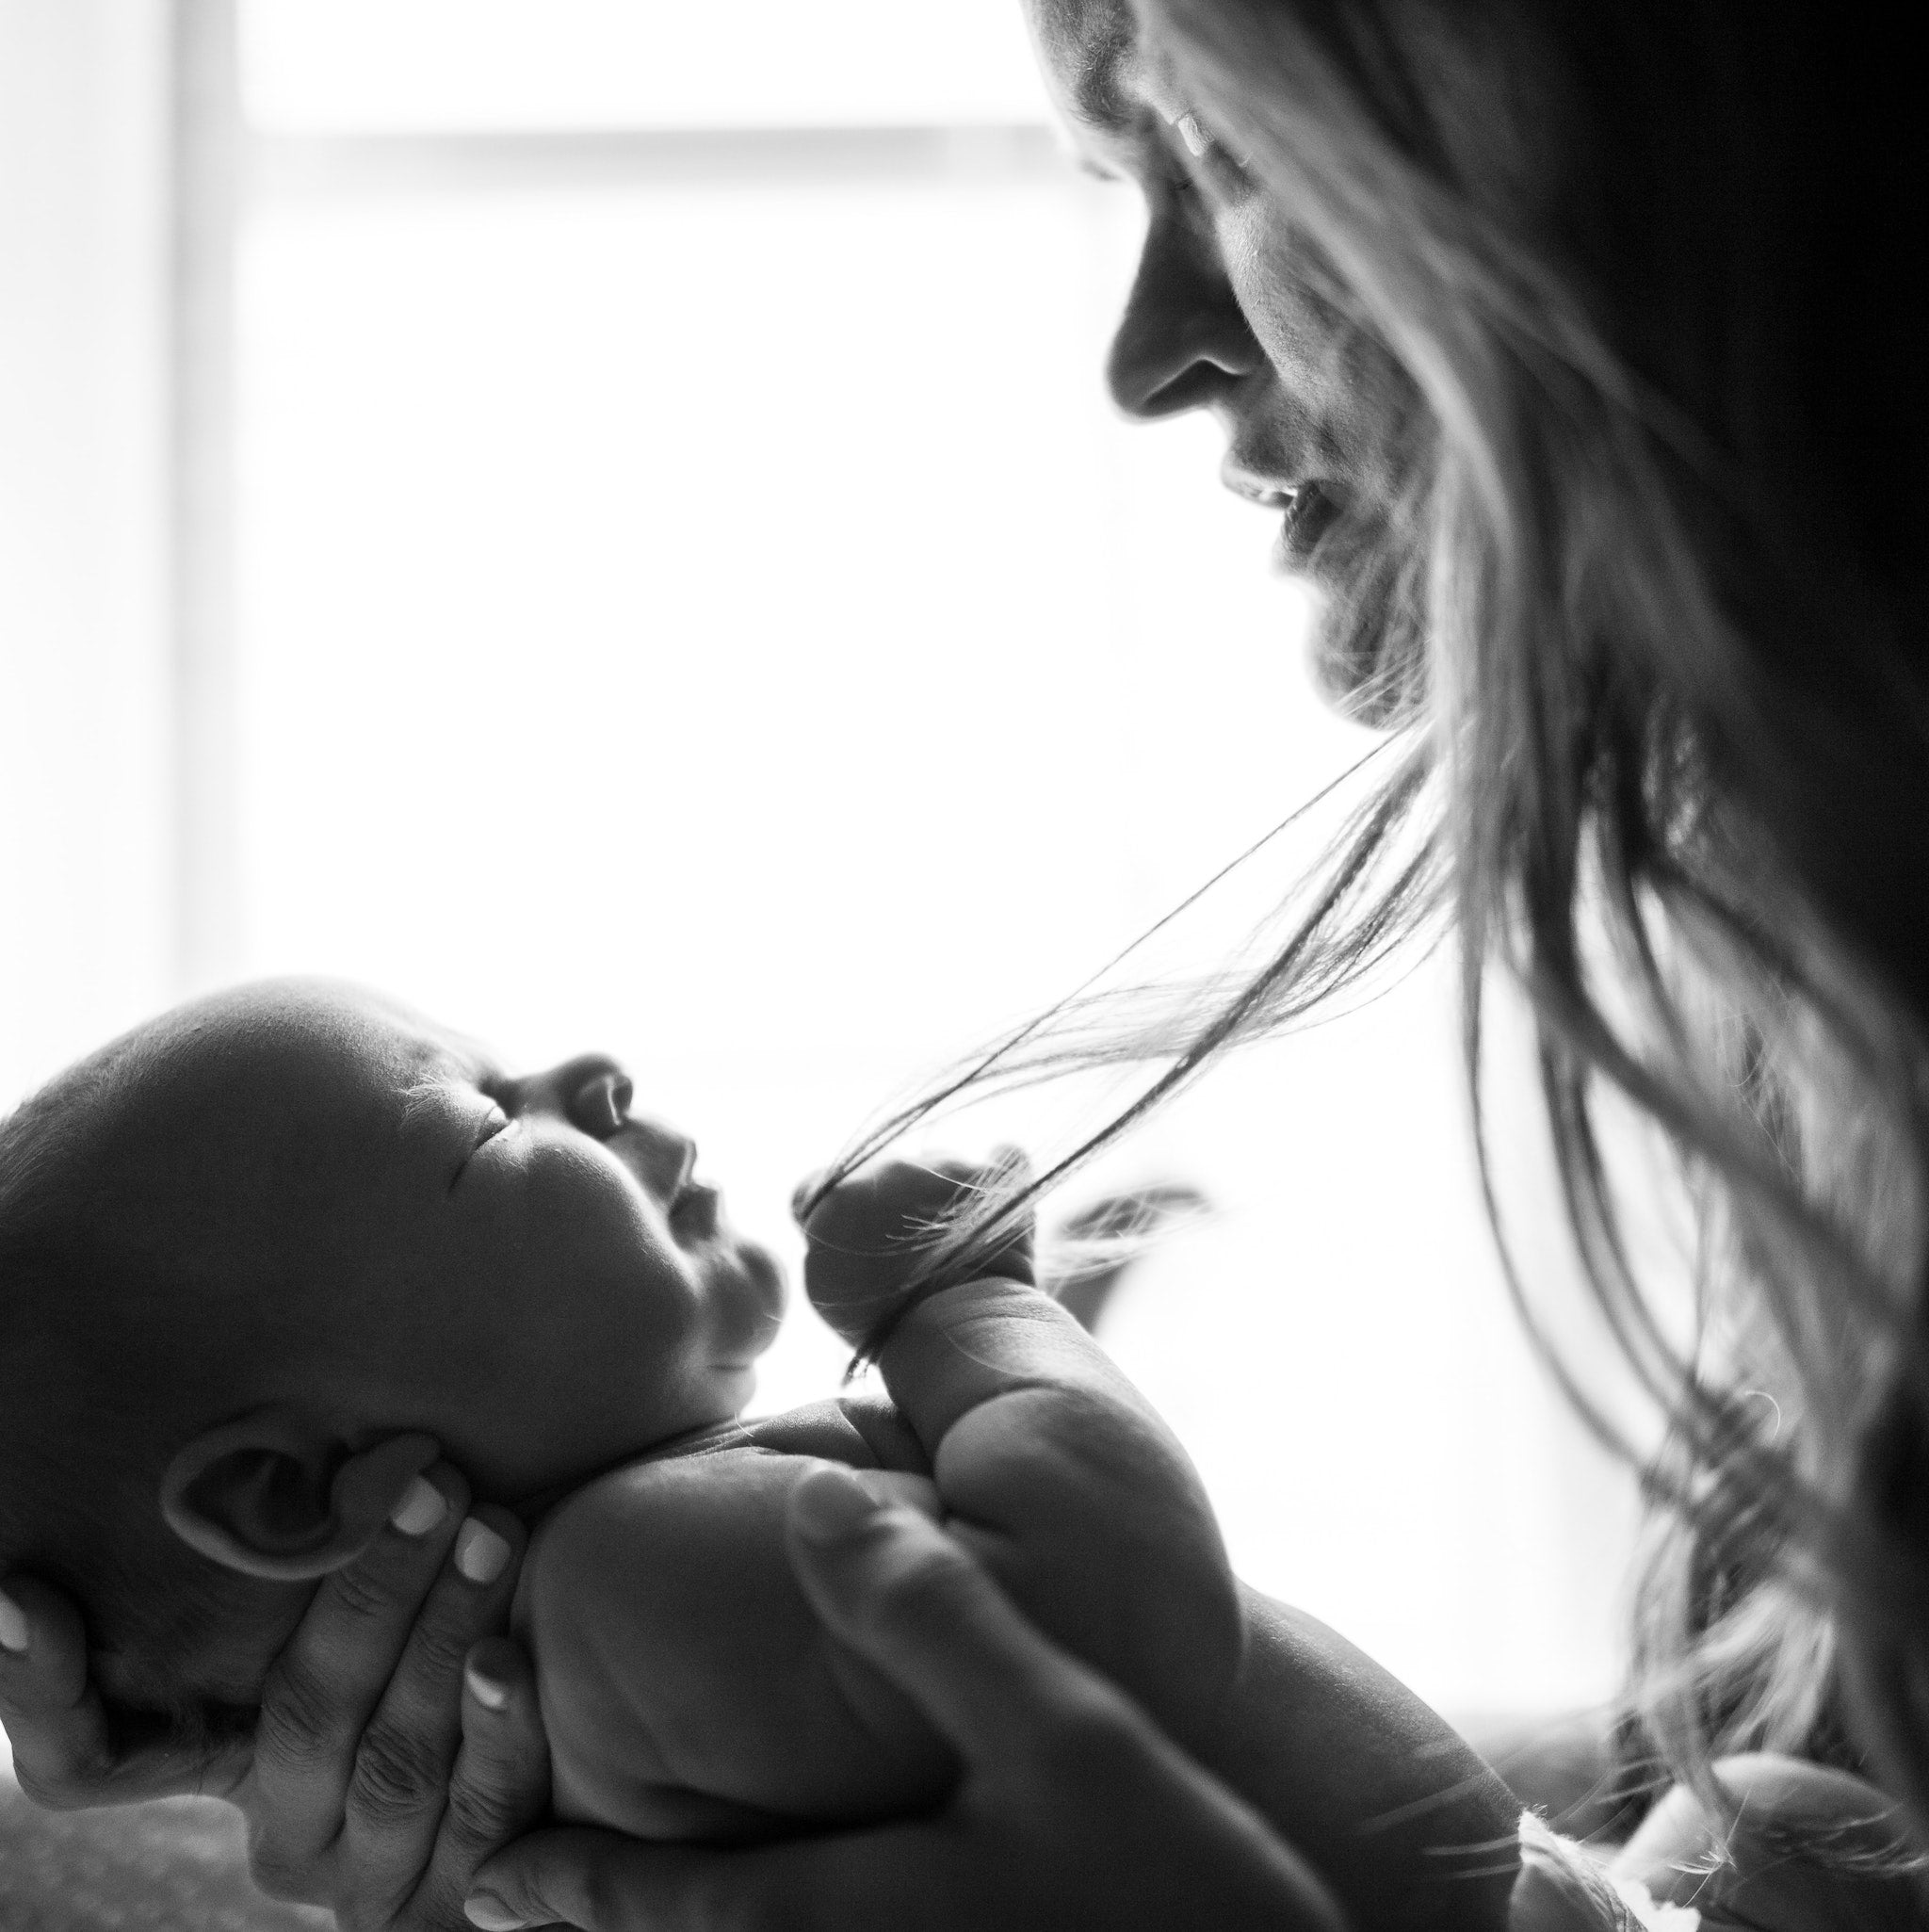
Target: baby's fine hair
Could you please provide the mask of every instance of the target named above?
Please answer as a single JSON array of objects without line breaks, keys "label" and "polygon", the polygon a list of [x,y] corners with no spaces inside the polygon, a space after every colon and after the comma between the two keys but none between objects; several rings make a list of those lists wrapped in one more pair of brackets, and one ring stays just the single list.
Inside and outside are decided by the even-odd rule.
[{"label": "baby's fine hair", "polygon": [[138,1038],[117,1044],[58,1075],[0,1123],[0,1574],[26,1570],[68,1591],[81,1606],[88,1629],[90,1671],[123,1711],[144,1713],[185,1741],[248,1722],[247,1713],[212,1708],[187,1687],[186,1667],[210,1643],[263,1609],[263,1589],[152,1530],[159,1520],[159,1469],[178,1444],[167,1438],[172,1405],[138,1338],[154,1321],[191,1320],[191,1285],[102,1236],[104,1191],[112,1185],[95,1159],[98,1128],[139,1053]]}]

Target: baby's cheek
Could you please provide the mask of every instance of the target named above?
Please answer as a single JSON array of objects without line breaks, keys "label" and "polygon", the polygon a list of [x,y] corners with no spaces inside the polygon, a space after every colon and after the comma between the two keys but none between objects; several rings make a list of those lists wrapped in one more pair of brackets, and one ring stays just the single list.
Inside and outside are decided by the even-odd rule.
[{"label": "baby's cheek", "polygon": [[783,1273],[775,1258],[754,1243],[738,1243],[721,1271],[708,1299],[716,1356],[719,1360],[747,1362],[763,1353],[774,1339],[782,1322],[786,1294]]}]

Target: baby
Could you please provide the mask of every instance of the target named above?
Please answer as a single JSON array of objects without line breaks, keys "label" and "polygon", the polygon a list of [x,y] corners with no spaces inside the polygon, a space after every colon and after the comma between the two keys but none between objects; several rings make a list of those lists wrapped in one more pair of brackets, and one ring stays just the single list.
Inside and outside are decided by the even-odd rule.
[{"label": "baby", "polygon": [[[1011,1279],[960,1285],[942,1328],[914,1318],[890,1349],[957,1349],[984,1296],[983,1339],[940,1411],[905,1414],[858,1399],[735,1427],[783,1304],[776,1264],[731,1231],[685,1137],[632,1112],[629,1080],[601,1056],[511,1078],[467,1042],[372,994],[310,982],[273,982],[214,997],[141,1027],[56,1079],[0,1128],[0,1569],[29,1568],[71,1587],[89,1615],[92,1673],[109,1697],[181,1727],[249,1721],[265,1673],[322,1577],[364,1550],[439,1445],[476,1490],[535,1524],[514,1617],[535,1658],[559,1815],[650,1836],[738,1839],[920,1809],[953,1781],[951,1756],[900,1693],[827,1638],[790,1574],[781,1528],[787,1491],[815,1457],[870,1467],[936,1507],[927,1474],[939,1458],[988,1560],[1037,1620],[1146,1697],[1175,1729],[1220,1700],[1240,1654],[1240,1612],[1223,1550],[1133,1545],[1135,1507],[1194,1479],[1156,1421],[1063,1311]],[[848,1335],[863,1333],[903,1284],[911,1252],[887,1237],[948,1203],[955,1182],[906,1168],[840,1191],[813,1221],[812,1292]],[[1013,1410],[1068,1400],[1083,1447],[1117,1486],[1120,1508],[1002,1526]],[[1194,1493],[1147,1518],[1212,1520]],[[1022,1240],[1002,1273],[1029,1274]]]}]

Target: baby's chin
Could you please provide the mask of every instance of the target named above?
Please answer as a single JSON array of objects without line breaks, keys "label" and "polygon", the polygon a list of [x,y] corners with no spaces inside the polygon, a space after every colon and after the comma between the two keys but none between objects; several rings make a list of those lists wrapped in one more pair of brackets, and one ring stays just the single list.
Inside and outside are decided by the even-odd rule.
[{"label": "baby's chin", "polygon": [[754,1398],[758,1387],[754,1362],[745,1361],[721,1365],[712,1371],[712,1385],[716,1394],[719,1412],[712,1423],[733,1421]]}]

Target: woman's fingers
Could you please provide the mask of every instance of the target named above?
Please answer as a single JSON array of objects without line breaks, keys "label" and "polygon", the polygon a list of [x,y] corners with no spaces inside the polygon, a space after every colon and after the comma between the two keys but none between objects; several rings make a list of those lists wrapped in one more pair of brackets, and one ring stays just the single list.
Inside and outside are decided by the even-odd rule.
[{"label": "woman's fingers", "polygon": [[[727,1910],[713,1883],[720,1855],[648,1844],[614,1833],[580,1827],[559,1827],[525,1836],[481,1869],[464,1908],[468,1922],[485,1932],[510,1932],[510,1928],[564,1925],[594,1932],[777,1932],[781,1925],[764,1887],[750,1873],[762,1855],[737,1855],[738,1873]],[[693,1895],[707,1875],[711,1878],[712,1909],[705,1911]],[[799,1897],[795,1916],[801,1925],[809,1902]]]},{"label": "woman's fingers", "polygon": [[813,1606],[831,1632],[909,1693],[967,1763],[1012,1763],[1040,1740],[1127,1706],[1111,1686],[1043,1639],[972,1558],[927,1517],[900,1506],[884,1505],[851,1472],[828,1466],[806,1474],[791,1491],[787,1521],[794,1567]]},{"label": "woman's fingers", "polygon": [[8,1577],[0,1610],[0,1712],[12,1745],[15,1771],[23,1789],[41,1805],[59,1807],[80,1802],[112,1772],[113,1753],[104,1709],[88,1678],[84,1628],[77,1609],[64,1596],[28,1576]]},{"label": "woman's fingers", "polygon": [[[348,1794],[363,1733],[397,1670],[425,1601],[446,1569],[468,1501],[467,1484],[452,1466],[437,1462],[405,1492],[385,1530],[358,1560],[327,1577],[264,1681],[253,1772],[246,1796],[255,1881],[273,1895],[332,1902],[326,1894],[333,1875],[320,1862],[343,1832]],[[477,1628],[462,1646],[488,1632]]]},{"label": "woman's fingers", "polygon": [[[561,1826],[525,1835],[479,1870],[465,1908],[469,1923],[486,1932],[563,1925],[592,1932],[900,1932],[905,1925],[1022,1928],[1032,1921],[979,1917],[967,1890],[971,1848],[939,1829],[913,1825],[721,1851],[640,1842],[609,1831]],[[957,1893],[943,1881],[948,1859],[959,1864]]]},{"label": "woman's fingers", "polygon": [[[346,1925],[387,1926],[397,1915],[401,1901],[415,1897],[441,1847],[455,1765],[463,1741],[463,1713],[474,1694],[465,1681],[464,1660],[478,1640],[505,1628],[527,1535],[520,1524],[507,1510],[485,1506],[471,1511],[455,1534],[449,1560],[432,1584],[388,1685],[362,1734],[346,1799],[342,1852],[356,1887],[332,1902]],[[407,1923],[436,1924],[412,1908]],[[451,1879],[457,1897],[467,1870]]]},{"label": "woman's fingers", "polygon": [[829,1466],[806,1476],[793,1492],[789,1520],[793,1562],[817,1610],[839,1640],[885,1672],[961,1750],[965,1777],[946,1810],[900,1825],[720,1852],[640,1844],[602,1832],[557,1830],[525,1837],[478,1870],[467,1914],[485,1932],[561,1923],[594,1932],[781,1932],[835,1926],[842,1932],[894,1932],[911,1923],[934,1932],[1040,1927],[1063,1932],[1341,1932],[1341,1917],[1317,1879],[1238,1797],[1186,1759],[1114,1688],[1032,1630],[964,1551],[921,1515],[876,1503],[857,1478]]},{"label": "woman's fingers", "polygon": [[[1273,1932],[1341,1932],[1342,1916],[1321,1882],[1242,1800],[1191,1761],[1114,1685],[1033,1629],[974,1558],[932,1521],[901,1506],[879,1506],[856,1474],[829,1466],[808,1473],[791,1492],[787,1523],[794,1567],[817,1612],[836,1637],[895,1681],[960,1753],[965,1771],[952,1812],[956,1824],[1007,1848],[997,1923],[1055,1925],[1268,1927]],[[958,1924],[993,1923],[964,1911]]]},{"label": "woman's fingers", "polygon": [[209,1748],[187,1752],[163,1735],[148,1741],[117,1737],[100,1697],[88,1677],[85,1632],[79,1611],[64,1594],[30,1576],[15,1575],[0,1585],[0,1715],[11,1742],[16,1778],[26,1794],[41,1805],[63,1809],[140,1801],[152,1797],[195,1792],[226,1795],[248,1770],[251,1747],[247,1739],[232,1739]]},{"label": "woman's fingers", "polygon": [[461,1924],[462,1902],[479,1863],[535,1824],[548,1809],[549,1757],[538,1710],[533,1673],[521,1648],[505,1638],[492,1638],[475,1646],[465,1663],[461,1742],[430,1867],[410,1903],[408,1924],[441,1928]]}]

